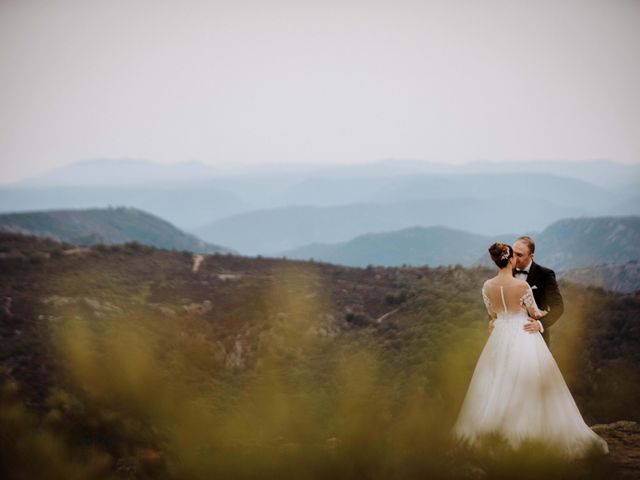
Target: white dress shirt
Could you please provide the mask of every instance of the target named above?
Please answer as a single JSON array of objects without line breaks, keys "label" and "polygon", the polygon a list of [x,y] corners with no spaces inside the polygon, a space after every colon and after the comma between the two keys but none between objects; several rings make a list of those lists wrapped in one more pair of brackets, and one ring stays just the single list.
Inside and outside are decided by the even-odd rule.
[{"label": "white dress shirt", "polygon": [[[533,261],[531,260],[527,266],[523,269],[521,270],[525,270],[527,273],[517,273],[515,274],[515,278],[516,278],[526,281],[528,276],[528,272],[529,272]],[[544,328],[541,322],[539,320],[537,321],[540,327],[540,333],[544,332]]]}]

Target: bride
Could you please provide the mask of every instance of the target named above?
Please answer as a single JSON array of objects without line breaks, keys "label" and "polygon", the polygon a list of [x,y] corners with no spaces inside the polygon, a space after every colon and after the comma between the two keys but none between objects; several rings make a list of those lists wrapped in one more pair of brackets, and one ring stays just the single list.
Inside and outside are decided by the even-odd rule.
[{"label": "bride", "polygon": [[473,446],[480,443],[483,435],[496,433],[505,438],[512,447],[517,448],[525,440],[540,441],[567,457],[579,458],[595,450],[608,454],[608,444],[586,425],[572,397],[557,365],[540,333],[528,333],[523,328],[529,317],[537,320],[549,312],[538,310],[531,288],[525,281],[514,278],[512,272],[516,262],[511,245],[496,243],[489,248],[490,256],[499,268],[498,274],[484,283],[482,293],[487,310],[492,318],[493,329],[479,358],[453,432],[457,439]]}]

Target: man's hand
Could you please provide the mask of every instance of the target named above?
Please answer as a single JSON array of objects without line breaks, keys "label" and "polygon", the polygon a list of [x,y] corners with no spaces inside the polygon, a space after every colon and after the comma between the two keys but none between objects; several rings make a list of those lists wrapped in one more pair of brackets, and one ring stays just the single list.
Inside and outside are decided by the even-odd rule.
[{"label": "man's hand", "polygon": [[494,328],[494,325],[495,319],[493,319],[489,321],[488,328],[488,333],[491,334]]},{"label": "man's hand", "polygon": [[532,333],[536,333],[540,331],[540,325],[538,321],[532,318],[529,318],[527,323],[525,323],[523,327],[526,332]]}]

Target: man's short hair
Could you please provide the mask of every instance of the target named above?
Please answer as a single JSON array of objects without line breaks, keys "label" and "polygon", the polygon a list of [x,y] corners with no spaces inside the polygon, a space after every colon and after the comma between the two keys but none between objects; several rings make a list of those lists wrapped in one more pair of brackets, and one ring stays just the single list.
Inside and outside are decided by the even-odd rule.
[{"label": "man's short hair", "polygon": [[535,243],[531,237],[527,236],[519,236],[516,241],[521,241],[526,244],[531,254],[535,254]]}]

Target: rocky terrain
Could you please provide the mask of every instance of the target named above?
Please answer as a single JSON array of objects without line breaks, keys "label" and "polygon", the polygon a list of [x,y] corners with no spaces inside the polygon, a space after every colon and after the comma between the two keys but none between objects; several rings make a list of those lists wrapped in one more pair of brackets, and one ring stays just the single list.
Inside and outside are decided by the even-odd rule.
[{"label": "rocky terrain", "polygon": [[617,471],[621,478],[635,479],[640,475],[640,423],[631,421],[620,421],[609,424],[600,424],[592,426],[592,429],[607,441],[610,451],[611,461],[620,468]]}]

